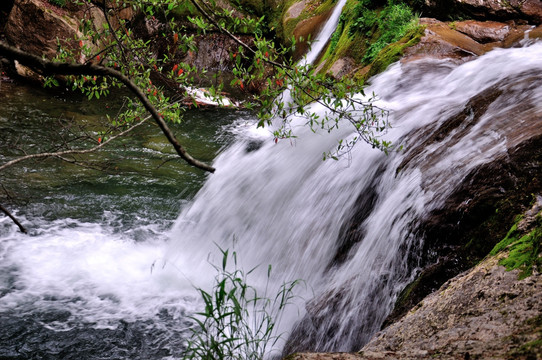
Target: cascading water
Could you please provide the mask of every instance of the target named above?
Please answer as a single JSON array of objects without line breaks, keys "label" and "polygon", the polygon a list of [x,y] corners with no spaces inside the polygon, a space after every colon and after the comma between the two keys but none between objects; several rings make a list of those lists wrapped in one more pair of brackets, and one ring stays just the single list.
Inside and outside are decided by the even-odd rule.
[{"label": "cascading water", "polygon": [[[292,347],[299,350],[356,351],[377,330],[392,307],[397,294],[411,278],[414,270],[409,262],[424,241],[411,233],[416,221],[440,206],[457,185],[472,169],[497,157],[506,151],[506,124],[491,122],[505,111],[514,111],[514,116],[522,118],[521,109],[514,109],[510,104],[520,101],[528,105],[524,111],[542,114],[542,90],[530,88],[525,76],[541,71],[542,45],[536,44],[529,47],[496,51],[460,66],[444,60],[428,60],[402,65],[396,64],[374,80],[367,92],[379,94],[378,105],[391,111],[392,129],[384,136],[396,144],[405,144],[407,150],[387,156],[367,145],[357,145],[350,158],[337,161],[321,161],[321,154],[332,149],[338,139],[350,136],[346,123],[336,134],[313,134],[299,121],[296,128],[298,140],[273,143],[271,137],[258,139],[242,137],[215,160],[217,171],[207,182],[191,204],[184,208],[172,232],[172,260],[179,268],[200,269],[199,262],[218,244],[223,247],[235,246],[246,267],[270,264],[279,271],[278,279],[304,279],[314,295],[307,299],[307,313],[295,328]],[[469,131],[452,131],[430,145],[418,156],[412,156],[410,149],[427,140],[446,121],[464,110],[469,100],[480,92],[501,86],[503,93],[474,124],[463,124]],[[366,216],[358,227],[359,239],[345,248],[340,240],[342,227],[349,221],[358,202],[368,207]],[[253,141],[263,142],[258,150],[252,151]],[[324,111],[314,105],[313,111]],[[290,327],[298,319],[291,318]]]},{"label": "cascading water", "polygon": [[[36,225],[30,238],[20,234],[7,218],[0,218],[0,354],[13,357],[34,354],[65,357],[99,355],[103,358],[134,358],[157,359],[175,355],[187,325],[182,319],[197,308],[191,285],[206,286],[214,275],[207,263],[210,254],[217,254],[216,245],[235,249],[244,268],[273,266],[273,281],[304,279],[308,289],[301,294],[306,301],[284,316],[281,328],[293,330],[288,349],[356,351],[378,328],[392,307],[397,294],[413,276],[417,251],[424,241],[412,232],[418,220],[441,205],[457,184],[474,168],[504,154],[511,130],[532,126],[542,115],[542,90],[532,83],[540,80],[542,44],[536,43],[528,47],[498,50],[459,66],[445,60],[429,60],[394,65],[374,80],[366,93],[377,93],[379,106],[389,109],[392,126],[384,138],[405,146],[405,151],[387,155],[364,144],[357,145],[350,158],[322,162],[322,154],[335,147],[337,140],[352,135],[346,123],[333,133],[312,133],[299,118],[293,124],[297,139],[274,142],[272,136],[242,125],[230,129],[237,139],[215,159],[216,174],[210,175],[196,197],[182,206],[181,214],[170,229],[167,220],[157,226],[161,216],[114,206],[108,195],[111,183],[82,185],[80,194],[72,190],[52,204],[59,215],[72,201],[89,202],[85,207],[97,207],[106,202],[112,207],[96,218],[55,219],[54,210],[42,210],[29,217]],[[141,205],[158,201],[170,207],[168,195],[159,197],[149,190],[160,184],[142,182],[123,189],[126,194],[149,193],[138,199]],[[482,114],[470,114],[469,101],[490,88],[498,93]],[[443,130],[441,126],[463,111],[467,120],[452,129]],[[124,195],[115,200],[134,203],[133,195]],[[59,339],[68,337],[70,341],[59,346]],[[33,213],[24,206],[19,215]],[[183,183],[167,187],[169,192]],[[313,111],[324,111],[314,105]]]},{"label": "cascading water", "polygon": [[302,60],[303,64],[313,64],[324,48],[327,44],[332,35],[336,28],[343,8],[346,3],[346,0],[340,0],[335,6],[332,13],[329,18],[326,22],[323,27],[319,32],[311,45],[310,51],[306,54]]}]

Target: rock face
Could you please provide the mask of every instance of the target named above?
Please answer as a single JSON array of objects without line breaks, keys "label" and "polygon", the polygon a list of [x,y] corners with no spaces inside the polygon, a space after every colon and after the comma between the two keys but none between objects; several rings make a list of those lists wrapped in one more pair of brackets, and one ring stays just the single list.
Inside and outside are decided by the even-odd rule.
[{"label": "rock face", "polygon": [[16,0],[9,16],[5,29],[5,35],[8,42],[19,47],[23,50],[36,54],[40,54],[50,58],[55,56],[58,48],[57,39],[60,41],[60,45],[75,48],[77,44],[75,38],[78,33],[78,25],[74,20],[67,16],[63,10],[49,6],[40,0]]},{"label": "rock face", "polygon": [[362,353],[371,358],[378,354],[399,359],[415,358],[420,355],[428,357],[433,356],[452,359],[477,358],[503,358],[508,356],[515,358],[514,354],[538,358],[542,355],[542,345],[534,342],[540,339],[542,328],[542,276],[538,273],[520,281],[518,279],[518,271],[507,272],[504,267],[498,265],[498,258],[490,258],[468,272],[457,277],[443,285],[439,291],[427,297],[412,310],[408,315],[379,334],[363,348]]},{"label": "rock face", "polygon": [[[104,14],[98,7],[90,3],[84,2],[80,5],[75,2],[68,2],[64,8],[57,7],[44,0],[14,0],[11,7],[3,7],[0,11],[8,13],[3,34],[7,42],[30,53],[40,55],[50,59],[56,56],[60,47],[73,50],[76,54],[79,49],[79,38],[82,38],[82,34],[79,30],[80,20],[85,19],[90,20],[95,29],[101,30],[106,21]],[[119,18],[126,20],[131,20],[135,14],[130,6],[119,11]],[[23,77],[40,78],[31,71],[15,64],[16,71]],[[86,45],[98,52],[98,46],[87,40],[82,40]],[[114,27],[119,25],[113,18],[110,25]],[[79,61],[84,62],[84,55],[80,55]],[[111,4],[108,0],[108,6],[122,6]],[[104,4],[100,1],[99,5]]]},{"label": "rock face", "polygon": [[307,39],[314,39],[320,29],[331,14],[332,6],[321,7],[327,1],[315,1],[301,0],[293,3],[289,8],[285,9],[282,21],[282,26],[284,30],[283,38],[288,43],[293,35],[299,41],[296,46],[294,57],[299,59],[308,49]]},{"label": "rock face", "polygon": [[542,2],[538,0],[511,0],[507,1],[495,0],[447,0],[443,1],[431,0],[425,0],[425,12],[432,16],[446,19],[448,16],[456,14],[465,17],[487,20],[497,20],[504,21],[514,19],[522,19],[535,24],[542,24]]},{"label": "rock face", "polygon": [[484,22],[472,20],[468,20],[466,21],[456,22],[452,23],[452,28],[468,36],[479,43],[484,44],[494,42],[504,41],[511,31],[512,25],[491,21],[486,21]]},{"label": "rock face", "polygon": [[376,335],[358,354],[298,354],[291,356],[288,360],[311,360],[398,359],[423,359],[428,358],[451,359],[534,359],[542,357],[542,345],[540,341],[542,334],[542,275],[538,273],[518,281],[518,271],[506,271],[503,266],[498,265],[499,258],[493,257],[484,261],[473,269],[460,275],[444,284],[440,289],[423,300],[402,319]]},{"label": "rock face", "polygon": [[464,62],[499,47],[506,48],[520,45],[525,42],[540,38],[542,27],[534,28],[529,25],[517,25],[513,23],[506,23],[491,21],[480,21],[470,20],[458,22],[450,22],[446,23],[432,18],[422,18],[419,23],[425,27],[425,33],[419,43],[405,50],[402,62],[424,58],[444,58],[453,59],[457,62]]}]

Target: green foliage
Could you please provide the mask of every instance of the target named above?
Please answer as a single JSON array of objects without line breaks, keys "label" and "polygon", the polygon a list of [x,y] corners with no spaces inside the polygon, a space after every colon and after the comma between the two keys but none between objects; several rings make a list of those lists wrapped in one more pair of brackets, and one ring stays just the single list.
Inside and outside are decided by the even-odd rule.
[{"label": "green foliage", "polygon": [[[208,292],[200,288],[198,290],[204,305],[204,310],[192,318],[196,325],[192,329],[192,334],[183,358],[203,360],[230,359],[262,360],[265,354],[269,354],[281,336],[276,334],[277,326],[286,307],[291,304],[293,297],[293,291],[298,281],[284,283],[273,297],[268,297],[268,285],[261,295],[258,289],[248,284],[248,277],[254,270],[246,272],[237,267],[237,253],[220,249],[222,256],[222,264],[213,266],[217,272],[212,290]],[[227,269],[231,259],[235,263],[232,270]],[[268,283],[271,273],[271,265],[267,271]]]},{"label": "green foliage", "polygon": [[349,35],[353,37],[356,32],[362,33],[365,35],[370,36],[370,31],[377,22],[378,18],[376,10],[369,9],[365,6],[365,2],[360,2],[354,9],[354,20],[349,30]]},{"label": "green foliage", "polygon": [[364,62],[368,63],[374,60],[380,51],[387,45],[400,39],[411,29],[416,26],[414,20],[414,16],[410,8],[404,4],[393,4],[386,7],[379,13],[377,18],[374,20],[378,27],[380,35],[378,39],[370,45],[363,59]]},{"label": "green foliage", "polygon": [[[335,158],[348,152],[359,141],[364,141],[381,150],[388,151],[392,145],[379,137],[389,128],[387,112],[374,106],[371,99],[362,102],[357,95],[364,90],[353,81],[338,82],[316,72],[313,66],[298,64],[290,57],[298,41],[292,37],[291,46],[279,46],[264,36],[264,18],[236,17],[232,10],[222,8],[213,1],[206,2],[195,0],[187,5],[187,0],[165,0],[161,1],[125,0],[125,5],[130,5],[151,23],[159,27],[162,50],[157,54],[152,41],[137,36],[129,23],[118,16],[106,22],[99,29],[90,17],[81,19],[80,27],[81,37],[76,39],[77,48],[67,48],[59,45],[58,61],[69,62],[85,61],[113,68],[132,80],[145,94],[164,120],[176,123],[181,122],[186,106],[183,101],[191,93],[178,89],[190,89],[196,80],[208,77],[206,70],[173,60],[180,54],[197,52],[193,30],[187,30],[178,18],[179,13],[187,13],[193,28],[203,35],[216,30],[236,34],[249,32],[255,37],[251,44],[239,43],[238,48],[230,52],[230,60],[233,65],[233,79],[229,85],[245,93],[249,85],[259,90],[244,102],[245,108],[252,109],[258,114],[260,127],[282,119],[282,126],[274,129],[275,141],[295,137],[290,124],[292,118],[305,117],[307,126],[314,131],[322,130],[330,132],[341,126],[351,125],[355,135],[347,141],[340,141],[336,148],[323,154],[323,158]],[[117,80],[105,77],[70,76],[66,79],[73,90],[80,90],[90,99],[106,96],[112,88],[122,86]],[[111,132],[120,131],[146,117],[145,109],[128,98],[126,107],[113,122]],[[224,83],[218,82],[206,91],[211,100],[221,103]],[[335,0],[315,1],[316,13],[325,13],[335,4]],[[321,104],[327,112],[323,115],[316,114],[310,109],[313,103]],[[118,15],[112,10],[104,13],[108,18]],[[55,85],[55,81],[49,79],[47,85]],[[346,36],[344,30],[340,37]],[[118,24],[113,27],[108,24]]]},{"label": "green foliage", "polygon": [[521,279],[531,275],[535,266],[539,272],[542,268],[542,261],[540,249],[542,241],[542,216],[538,215],[536,221],[536,226],[529,233],[522,236],[518,230],[517,225],[522,218],[518,218],[516,222],[512,227],[504,239],[495,246],[489,255],[495,255],[500,252],[506,250],[508,251],[508,255],[500,260],[499,264],[505,266],[508,271],[516,269],[520,269],[519,279]]},{"label": "green foliage", "polygon": [[371,65],[371,70],[364,76],[367,78],[382,72],[386,70],[388,66],[400,59],[405,49],[418,43],[423,35],[425,30],[425,26],[417,26],[408,31],[403,38],[384,47],[376,56]]},{"label": "green foliage", "polygon": [[59,7],[64,7],[66,4],[66,0],[48,0],[49,3]]},{"label": "green foliage", "polygon": [[368,38],[367,43],[367,49],[363,58],[363,62],[367,64],[374,60],[380,51],[389,44],[399,40],[410,30],[416,26],[415,16],[409,6],[401,2],[397,3],[390,0],[387,5],[380,9],[376,9],[373,2],[362,0],[355,6],[352,24],[349,29],[349,35],[354,36],[359,33]]},{"label": "green foliage", "polygon": [[327,71],[338,59],[347,57],[364,65],[371,65],[370,72],[362,71],[356,77],[360,81],[364,81],[368,78],[384,70],[392,63],[396,61],[402,56],[404,49],[417,43],[423,34],[423,28],[417,24],[417,19],[408,5],[398,1],[383,1],[356,0],[347,2],[341,16],[341,21],[336,31],[331,38],[330,44],[323,58],[323,71]]},{"label": "green foliage", "polygon": [[341,14],[337,27],[331,37],[330,42],[329,48],[329,52],[333,52],[336,48],[340,38],[344,29],[346,19],[345,18],[344,14]]}]

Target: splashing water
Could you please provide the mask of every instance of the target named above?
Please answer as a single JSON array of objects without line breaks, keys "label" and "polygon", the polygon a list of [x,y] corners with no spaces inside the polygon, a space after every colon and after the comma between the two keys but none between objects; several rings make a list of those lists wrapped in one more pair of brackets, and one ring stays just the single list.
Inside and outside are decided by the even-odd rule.
[{"label": "splashing water", "polygon": [[[524,114],[513,104],[522,103],[528,107],[522,111],[542,114],[542,92],[526,80],[527,75],[541,71],[542,45],[537,43],[531,47],[496,51],[460,66],[441,60],[427,60],[404,65],[396,64],[374,80],[367,92],[379,94],[378,106],[390,109],[393,128],[384,136],[396,144],[405,144],[406,151],[387,156],[367,145],[357,145],[350,159],[323,162],[320,155],[335,146],[338,139],[349,136],[347,125],[335,134],[320,133],[312,134],[298,118],[295,141],[284,141],[274,144],[271,138],[264,139],[259,150],[250,151],[251,138],[241,138],[216,159],[217,173],[210,177],[193,202],[184,208],[171,232],[172,241],[169,261],[204,274],[199,262],[218,244],[223,247],[235,247],[247,268],[271,263],[276,270],[278,279],[304,279],[309,286],[307,313],[294,332],[294,341],[302,343],[300,350],[355,351],[377,330],[392,307],[397,294],[412,278],[414,269],[410,263],[424,241],[413,234],[416,222],[438,207],[470,171],[506,152],[508,123],[494,121],[511,111],[517,119]],[[493,88],[503,89],[502,93],[481,117],[468,126],[468,131],[453,131],[427,146],[419,156],[411,155],[417,144],[422,144],[448,120],[464,110],[474,96]],[[359,235],[355,242],[344,248],[342,231],[359,205],[366,206],[366,214],[355,230]],[[324,111],[315,106],[314,111]]]}]

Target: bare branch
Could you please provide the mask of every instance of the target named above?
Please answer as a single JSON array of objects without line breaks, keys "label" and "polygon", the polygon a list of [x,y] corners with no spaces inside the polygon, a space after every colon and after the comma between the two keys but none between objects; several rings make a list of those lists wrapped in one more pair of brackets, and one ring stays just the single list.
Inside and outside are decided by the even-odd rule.
[{"label": "bare branch", "polygon": [[67,155],[76,154],[85,154],[97,151],[112,141],[118,138],[123,136],[134,129],[142,124],[151,117],[148,117],[131,126],[127,129],[101,142],[96,146],[91,148],[85,149],[71,149],[62,151],[31,154],[26,155],[7,162],[0,166],[0,171],[1,171],[20,162],[27,160],[52,157],[57,157],[61,158]]},{"label": "bare branch", "polygon": [[209,172],[214,172],[215,168],[192,157],[179,142],[158,111],[134,82],[119,71],[99,65],[87,64],[81,64],[54,62],[43,59],[8,45],[0,40],[0,55],[12,60],[16,60],[23,65],[27,66],[43,74],[70,75],[87,75],[108,76],[113,77],[121,82],[133,93],[134,93],[145,108],[152,116],[154,120],[158,125],[167,139],[174,147],[178,155],[191,165]]},{"label": "bare branch", "polygon": [[0,204],[0,211],[1,211],[6,215],[19,227],[20,231],[26,234],[27,233],[27,229],[14,217],[11,213]]}]

